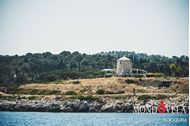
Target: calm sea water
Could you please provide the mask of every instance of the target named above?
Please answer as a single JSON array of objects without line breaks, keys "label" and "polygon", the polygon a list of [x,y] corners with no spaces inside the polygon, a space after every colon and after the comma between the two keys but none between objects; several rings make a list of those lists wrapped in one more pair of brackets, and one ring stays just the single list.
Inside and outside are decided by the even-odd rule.
[{"label": "calm sea water", "polygon": [[59,113],[39,112],[0,112],[0,126],[155,126],[188,126],[189,122],[188,117],[190,116],[187,114],[143,114],[123,113]]}]

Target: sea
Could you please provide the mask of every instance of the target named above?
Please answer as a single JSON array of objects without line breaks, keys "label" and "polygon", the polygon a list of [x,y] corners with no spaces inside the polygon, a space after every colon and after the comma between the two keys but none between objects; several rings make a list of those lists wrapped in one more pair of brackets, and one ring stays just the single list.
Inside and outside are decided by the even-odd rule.
[{"label": "sea", "polygon": [[188,126],[189,124],[189,114],[166,114],[154,113],[155,114],[148,113],[150,114],[142,113],[63,113],[43,112],[0,112],[0,126]]}]

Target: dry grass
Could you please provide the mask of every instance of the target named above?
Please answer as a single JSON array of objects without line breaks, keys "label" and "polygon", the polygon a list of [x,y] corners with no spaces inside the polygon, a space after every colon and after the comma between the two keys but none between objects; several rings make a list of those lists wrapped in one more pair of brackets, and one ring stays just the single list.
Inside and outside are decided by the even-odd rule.
[{"label": "dry grass", "polygon": [[[174,92],[173,88],[163,88],[159,89],[158,87],[148,86],[150,87],[143,87],[143,86],[132,83],[133,84],[126,84],[122,83],[122,79],[135,79],[139,80],[141,78],[123,77],[114,77],[110,78],[104,78],[86,79],[82,79],[81,78],[80,83],[76,84],[71,83],[76,80],[68,80],[61,84],[39,84],[26,84],[21,86],[20,88],[31,89],[43,89],[54,90],[58,90],[64,93],[68,91],[74,91],[78,94],[87,95],[95,95],[97,90],[99,89],[110,90],[117,90],[117,89],[121,90],[125,92],[125,94],[132,93],[134,88],[137,93],[170,93]],[[188,87],[188,83],[186,81],[183,87],[184,90],[184,87]],[[153,80],[156,78],[142,78],[145,79],[149,80]],[[174,88],[176,88],[175,85]]]}]

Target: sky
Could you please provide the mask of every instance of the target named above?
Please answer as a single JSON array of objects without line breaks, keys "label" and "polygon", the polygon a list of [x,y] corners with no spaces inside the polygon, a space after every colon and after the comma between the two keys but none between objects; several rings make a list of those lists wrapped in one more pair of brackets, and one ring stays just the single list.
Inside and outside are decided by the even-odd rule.
[{"label": "sky", "polygon": [[138,53],[157,54],[168,56],[174,56],[189,55],[189,30],[188,32],[189,24],[189,4],[188,0],[0,0],[0,55],[16,55],[14,54],[22,55],[29,52],[34,53],[39,53],[48,51],[57,54],[63,51],[78,51],[82,53],[92,54],[104,51],[120,50],[125,51],[134,51]]}]

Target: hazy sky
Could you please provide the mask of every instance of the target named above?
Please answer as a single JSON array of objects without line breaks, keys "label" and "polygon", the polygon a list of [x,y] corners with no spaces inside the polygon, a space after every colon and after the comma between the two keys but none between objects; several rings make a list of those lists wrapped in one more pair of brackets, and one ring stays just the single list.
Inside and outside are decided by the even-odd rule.
[{"label": "hazy sky", "polygon": [[169,56],[176,55],[178,56],[183,55],[188,55],[188,20],[189,16],[188,12],[189,6],[188,0],[0,0],[0,54],[5,55],[5,54],[12,55],[17,54],[21,55],[30,52],[42,52],[49,51],[53,53],[59,53],[64,50],[71,51],[77,51],[87,53],[89,54],[96,53],[103,51],[120,50],[127,51],[133,51],[141,53],[158,54]]}]

